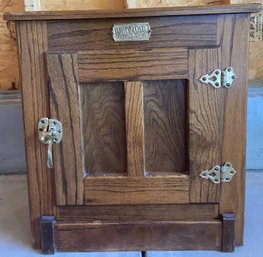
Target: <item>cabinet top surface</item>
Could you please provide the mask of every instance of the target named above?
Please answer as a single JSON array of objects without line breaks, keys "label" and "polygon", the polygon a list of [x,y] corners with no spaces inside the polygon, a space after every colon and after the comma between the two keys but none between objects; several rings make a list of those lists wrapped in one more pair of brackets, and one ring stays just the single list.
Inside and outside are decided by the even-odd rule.
[{"label": "cabinet top surface", "polygon": [[206,6],[198,6],[176,7],[154,8],[129,9],[109,10],[91,10],[51,11],[43,11],[25,12],[7,13],[3,16],[5,20],[47,20],[58,20],[81,19],[109,18],[130,17],[148,17],[169,16],[192,15],[212,14],[216,14],[247,13],[258,12],[262,10],[261,4],[237,4],[235,5],[228,5]]}]

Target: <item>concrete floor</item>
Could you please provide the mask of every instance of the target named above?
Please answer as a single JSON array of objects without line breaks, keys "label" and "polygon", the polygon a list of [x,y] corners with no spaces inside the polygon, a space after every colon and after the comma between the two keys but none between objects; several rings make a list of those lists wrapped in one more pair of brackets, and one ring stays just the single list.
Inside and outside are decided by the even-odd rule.
[{"label": "concrete floor", "polygon": [[[31,244],[27,195],[26,180],[25,175],[12,175],[6,176],[2,175],[0,178],[0,257],[29,257],[40,256],[41,254],[31,248]],[[148,252],[148,257],[215,257],[219,256],[244,257],[263,257],[262,253],[263,237],[262,233],[263,229],[262,215],[263,205],[262,197],[263,193],[263,172],[258,171],[254,172],[247,172],[246,214],[245,227],[245,243],[243,247],[237,247],[234,253],[225,253],[210,251],[200,251],[152,252]],[[141,256],[141,252],[117,252],[113,253],[56,253],[56,256],[75,257],[128,257],[137,257]]]}]

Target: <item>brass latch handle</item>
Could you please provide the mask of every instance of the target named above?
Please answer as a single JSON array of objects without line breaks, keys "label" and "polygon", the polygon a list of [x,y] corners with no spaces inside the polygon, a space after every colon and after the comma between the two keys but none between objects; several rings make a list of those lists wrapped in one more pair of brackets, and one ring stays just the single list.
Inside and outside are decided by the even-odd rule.
[{"label": "brass latch handle", "polygon": [[47,164],[47,168],[52,169],[53,167],[53,144],[58,144],[61,142],[63,133],[61,124],[58,120],[45,118],[43,118],[39,120],[38,124],[38,128],[39,140],[44,144],[48,144]]},{"label": "brass latch handle", "polygon": [[52,152],[53,142],[52,140],[49,140],[48,148],[48,152],[47,163],[48,168],[52,169],[53,167],[53,156]]}]

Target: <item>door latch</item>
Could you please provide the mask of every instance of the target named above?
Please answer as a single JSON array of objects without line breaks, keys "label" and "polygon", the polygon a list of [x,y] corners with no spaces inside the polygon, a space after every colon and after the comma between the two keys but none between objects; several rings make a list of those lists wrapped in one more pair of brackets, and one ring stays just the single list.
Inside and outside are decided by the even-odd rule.
[{"label": "door latch", "polygon": [[216,184],[228,182],[230,182],[233,177],[236,173],[236,172],[231,163],[230,162],[226,162],[223,166],[216,165],[210,170],[205,170],[203,171],[199,174],[202,178],[210,180]]},{"label": "door latch", "polygon": [[218,69],[214,70],[211,74],[207,74],[203,75],[199,80],[203,83],[212,85],[215,88],[219,88],[222,86],[228,88],[232,86],[233,82],[237,77],[232,67],[227,67],[226,69],[222,70]]},{"label": "door latch", "polygon": [[39,140],[44,144],[48,144],[48,151],[47,164],[48,168],[52,169],[53,167],[53,154],[52,152],[53,144],[58,144],[61,142],[63,133],[62,126],[62,125],[59,120],[45,118],[41,118],[38,123],[38,130]]}]

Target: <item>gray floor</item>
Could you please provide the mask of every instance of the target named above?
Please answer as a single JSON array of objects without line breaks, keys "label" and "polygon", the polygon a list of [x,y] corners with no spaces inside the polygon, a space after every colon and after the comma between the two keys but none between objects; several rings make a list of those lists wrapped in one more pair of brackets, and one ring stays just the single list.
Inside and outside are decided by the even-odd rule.
[{"label": "gray floor", "polygon": [[[35,251],[31,248],[30,231],[28,213],[27,191],[26,186],[26,179],[25,175],[11,175],[7,176],[0,176],[0,257],[27,257],[40,256],[39,252]],[[247,177],[246,215],[245,228],[245,246],[236,248],[235,253],[225,253],[209,251],[187,251],[165,252],[148,252],[148,257],[202,257],[218,256],[247,257],[262,257],[263,235],[262,237],[263,227],[262,217],[263,203],[262,199],[263,191],[263,172],[257,172],[248,172]],[[127,252],[123,253],[57,253],[56,256],[61,256],[70,257],[74,256],[78,257],[82,256],[89,257],[137,257],[141,256],[140,252]]]}]

